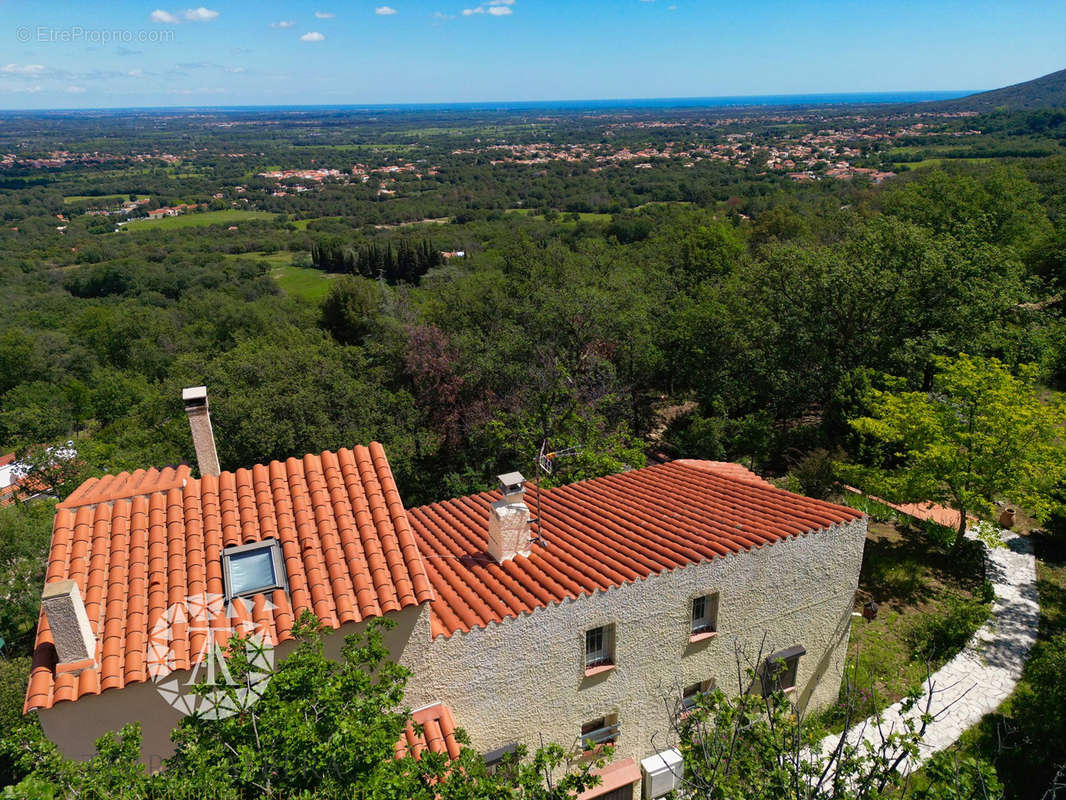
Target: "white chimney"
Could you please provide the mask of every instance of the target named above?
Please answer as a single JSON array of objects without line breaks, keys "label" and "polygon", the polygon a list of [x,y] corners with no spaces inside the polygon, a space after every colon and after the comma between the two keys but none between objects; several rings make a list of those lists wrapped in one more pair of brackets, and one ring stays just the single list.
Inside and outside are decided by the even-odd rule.
[{"label": "white chimney", "polygon": [[524,501],[524,486],[525,480],[519,472],[514,472],[498,476],[503,497],[491,505],[489,520],[488,543],[488,552],[499,564],[518,555],[529,555],[531,539],[530,512]]},{"label": "white chimney", "polygon": [[183,388],[182,397],[189,420],[200,476],[219,476],[220,470],[209,412],[206,386]]},{"label": "white chimney", "polygon": [[59,660],[60,667],[65,664],[94,660],[96,655],[96,642],[78,586],[74,580],[64,580],[47,583],[42,594],[42,606],[48,621]]}]

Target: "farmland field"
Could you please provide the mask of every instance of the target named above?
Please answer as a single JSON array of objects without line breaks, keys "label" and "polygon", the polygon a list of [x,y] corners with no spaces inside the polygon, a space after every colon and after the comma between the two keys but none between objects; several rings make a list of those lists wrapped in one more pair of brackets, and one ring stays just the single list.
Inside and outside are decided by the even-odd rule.
[{"label": "farmland field", "polygon": [[233,209],[225,210],[183,214],[178,216],[155,219],[133,220],[123,230],[134,232],[137,231],[163,229],[175,229],[224,224],[231,225],[243,222],[268,220],[276,216],[268,212]]}]

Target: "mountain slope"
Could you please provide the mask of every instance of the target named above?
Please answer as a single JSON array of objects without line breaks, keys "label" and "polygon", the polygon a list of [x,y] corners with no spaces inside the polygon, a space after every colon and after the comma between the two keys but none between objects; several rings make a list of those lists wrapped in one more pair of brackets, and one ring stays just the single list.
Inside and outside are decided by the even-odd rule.
[{"label": "mountain slope", "polygon": [[971,111],[986,112],[1001,108],[1012,110],[1027,110],[1052,107],[1066,107],[1066,69],[1064,69],[1029,81],[1006,87],[974,94],[961,98],[921,104],[923,109],[932,107],[939,111]]}]

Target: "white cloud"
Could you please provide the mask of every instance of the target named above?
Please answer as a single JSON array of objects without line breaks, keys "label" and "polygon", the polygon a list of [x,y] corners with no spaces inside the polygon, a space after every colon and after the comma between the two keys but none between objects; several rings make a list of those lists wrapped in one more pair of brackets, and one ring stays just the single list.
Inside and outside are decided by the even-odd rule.
[{"label": "white cloud", "polygon": [[202,22],[211,21],[215,19],[219,16],[219,12],[215,10],[211,10],[201,6],[195,9],[189,9],[183,12],[183,17],[186,21],[195,22]]},{"label": "white cloud", "polygon": [[319,32],[308,32],[300,37],[300,40],[306,42],[319,42],[323,41],[326,37]]},{"label": "white cloud", "polygon": [[234,67],[230,67],[226,68],[226,71],[232,74],[239,74],[245,72],[245,68],[241,66],[236,66]]},{"label": "white cloud", "polygon": [[143,70],[139,68],[134,68],[136,69],[129,70],[127,74],[130,77],[138,78],[143,76],[144,74]]},{"label": "white cloud", "polygon": [[450,20],[455,19],[455,15],[451,15],[438,11],[433,14],[433,18],[440,22],[444,22]]},{"label": "white cloud", "polygon": [[219,15],[218,11],[202,7],[192,8],[175,13],[159,9],[154,10],[150,15],[150,19],[154,22],[164,24],[179,24],[183,22],[209,22],[215,20]]},{"label": "white cloud", "polygon": [[41,75],[46,69],[45,65],[35,64],[27,64],[23,65],[10,63],[0,68],[0,72],[7,74],[31,77]]},{"label": "white cloud", "polygon": [[464,16],[470,16],[482,14],[487,14],[498,17],[511,15],[513,11],[512,7],[517,0],[487,0],[476,7],[463,9],[461,13]]},{"label": "white cloud", "polygon": [[336,16],[334,12],[315,11],[315,17],[319,19],[331,19]]},{"label": "white cloud", "polygon": [[295,26],[295,21],[283,20],[282,21],[274,22],[269,24],[270,27],[280,29],[287,29],[291,28]]},{"label": "white cloud", "polygon": [[67,87],[65,91],[68,93],[77,94],[83,93],[87,90],[84,87],[73,85]]},{"label": "white cloud", "polygon": [[397,10],[389,6],[385,5],[380,7],[375,8],[375,14],[385,16],[398,14]]}]

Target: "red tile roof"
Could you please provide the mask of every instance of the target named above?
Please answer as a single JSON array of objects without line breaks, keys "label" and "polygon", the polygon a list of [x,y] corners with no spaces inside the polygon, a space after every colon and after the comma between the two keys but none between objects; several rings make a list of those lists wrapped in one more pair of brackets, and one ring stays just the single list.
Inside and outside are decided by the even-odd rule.
[{"label": "red tile roof", "polygon": [[[855,494],[869,497],[873,501],[883,504],[901,513],[921,521],[931,521],[954,530],[958,530],[960,518],[957,510],[930,502],[910,503],[893,503],[874,495],[866,495],[859,489],[849,486],[844,486],[846,490]],[[977,517],[967,514],[968,523],[977,521]]]},{"label": "red tile roof", "polygon": [[[290,589],[256,597],[252,610],[241,610],[269,632],[275,642],[290,638],[293,620],[306,608],[333,627],[428,601],[434,596],[382,446],[373,445],[326,452],[198,479],[190,478],[188,468],[140,471],[88,481],[57,509],[46,580],[76,580],[97,640],[97,667],[76,674],[55,674],[56,655],[47,619],[42,613],[25,707],[27,711],[149,679],[147,662],[148,633],[170,605],[201,595],[223,595],[221,553],[225,547],[272,538],[279,540]],[[174,626],[176,669],[189,669],[207,634]],[[220,626],[215,635],[224,639],[229,626],[224,617],[211,622]]]},{"label": "red tile roof", "polygon": [[[96,667],[76,673],[58,670],[48,621],[42,614],[25,708],[35,709],[149,679],[149,633],[170,606],[200,596],[223,595],[221,549],[274,537],[279,540],[290,590],[256,596],[251,609],[238,608],[238,615],[264,627],[276,643],[290,637],[294,617],[307,608],[332,627],[429,601],[433,635],[450,635],[601,589],[614,587],[674,568],[732,554],[858,518],[860,512],[778,490],[739,465],[696,461],[675,462],[544,491],[541,500],[545,547],[534,547],[531,555],[498,564],[486,554],[489,507],[499,492],[471,496],[404,511],[383,449],[377,443],[193,480],[187,467],[125,473],[86,482],[57,509],[46,580],[74,579],[78,584],[98,643]],[[175,669],[190,669],[210,632],[174,627]],[[216,638],[226,639],[232,622],[221,613],[211,620]],[[433,718],[446,744],[451,715]],[[529,507],[537,511],[537,488],[527,487]],[[430,725],[427,747],[438,738]]]},{"label": "red tile roof", "polygon": [[614,762],[603,768],[591,771],[593,775],[599,776],[601,780],[599,784],[580,793],[576,796],[576,800],[592,800],[598,797],[602,797],[617,790],[630,785],[641,779],[642,775],[640,767],[633,758],[629,758]]},{"label": "red tile roof", "polygon": [[109,502],[184,487],[190,478],[192,472],[188,466],[184,465],[176,468],[170,467],[162,469],[137,470],[132,473],[124,472],[117,475],[106,475],[100,478],[91,478],[79,486],[59,507],[64,508],[74,508],[85,505]]},{"label": "red tile roof", "polygon": [[690,459],[678,459],[671,463],[686,465],[713,472],[720,475],[767,487],[775,488],[773,484],[767,481],[752,471],[740,464],[729,462],[713,461]]},{"label": "red tile roof", "polygon": [[417,759],[427,749],[435,753],[446,755],[451,759],[457,758],[460,751],[460,745],[455,736],[456,727],[450,708],[444,704],[438,703],[416,711],[412,715],[412,721],[423,728],[420,734],[411,722],[408,723],[402,737],[395,745],[396,758],[402,758],[410,751]]},{"label": "red tile roof", "polygon": [[[581,595],[625,584],[679,567],[730,555],[862,517],[861,512],[779,490],[741,467],[713,462],[684,461],[664,464],[551,489],[541,493],[541,513],[546,547],[534,546],[531,554],[498,564],[486,554],[489,505],[500,497],[498,490],[411,509],[407,511],[436,596],[430,607],[433,635],[452,635]],[[537,488],[527,483],[526,503],[536,513]]]},{"label": "red tile roof", "polygon": [[16,501],[19,489],[19,485],[17,482],[0,489],[0,507],[4,507],[12,504]]}]

